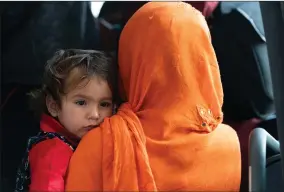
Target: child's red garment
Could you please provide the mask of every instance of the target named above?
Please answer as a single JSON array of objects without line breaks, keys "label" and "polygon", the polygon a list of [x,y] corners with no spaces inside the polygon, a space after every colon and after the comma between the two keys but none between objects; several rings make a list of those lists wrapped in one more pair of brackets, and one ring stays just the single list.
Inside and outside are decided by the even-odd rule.
[{"label": "child's red garment", "polygon": [[[64,191],[64,181],[67,167],[70,159],[73,152],[72,148],[66,143],[62,140],[57,137],[53,137],[55,138],[45,140],[33,146],[29,153],[30,172],[31,180],[29,191]],[[78,142],[76,138],[71,136],[63,127],[62,125],[53,118],[47,115],[43,115],[40,123],[40,127],[43,132],[52,132],[57,133],[65,137],[72,146],[77,146]]]}]

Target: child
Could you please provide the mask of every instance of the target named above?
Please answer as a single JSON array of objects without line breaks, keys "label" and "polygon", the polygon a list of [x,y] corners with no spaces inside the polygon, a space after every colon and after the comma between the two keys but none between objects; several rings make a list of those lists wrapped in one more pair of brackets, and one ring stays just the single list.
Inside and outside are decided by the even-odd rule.
[{"label": "child", "polygon": [[55,55],[46,65],[42,89],[31,93],[34,108],[40,107],[38,114],[41,114],[40,127],[41,130],[38,135],[29,139],[26,156],[23,161],[23,165],[17,172],[16,191],[64,191],[64,180],[69,160],[80,139],[90,130],[96,127],[103,122],[104,118],[112,115],[114,107],[115,99],[113,95],[115,91],[116,74],[115,67],[111,65],[111,61],[103,52],[88,50],[60,50]]}]

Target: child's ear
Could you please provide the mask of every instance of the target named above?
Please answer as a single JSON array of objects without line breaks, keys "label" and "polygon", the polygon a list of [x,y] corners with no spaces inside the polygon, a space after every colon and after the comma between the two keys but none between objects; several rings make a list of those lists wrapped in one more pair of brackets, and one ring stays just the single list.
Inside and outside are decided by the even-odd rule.
[{"label": "child's ear", "polygon": [[52,115],[50,116],[57,117],[59,112],[59,108],[57,102],[53,99],[51,95],[47,95],[46,98],[46,104],[48,112]]}]

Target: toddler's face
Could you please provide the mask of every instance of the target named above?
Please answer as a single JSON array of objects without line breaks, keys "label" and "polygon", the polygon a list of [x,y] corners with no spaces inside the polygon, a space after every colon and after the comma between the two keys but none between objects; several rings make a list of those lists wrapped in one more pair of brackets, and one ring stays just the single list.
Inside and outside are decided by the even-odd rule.
[{"label": "toddler's face", "polygon": [[70,132],[80,138],[82,138],[87,132],[96,127],[101,123],[102,123],[105,117],[111,117],[113,109],[112,97],[112,93],[106,81],[98,77],[93,77],[89,80],[84,80],[74,89],[68,92],[68,94],[62,97],[62,100],[60,110],[57,111],[57,116],[61,124]]}]

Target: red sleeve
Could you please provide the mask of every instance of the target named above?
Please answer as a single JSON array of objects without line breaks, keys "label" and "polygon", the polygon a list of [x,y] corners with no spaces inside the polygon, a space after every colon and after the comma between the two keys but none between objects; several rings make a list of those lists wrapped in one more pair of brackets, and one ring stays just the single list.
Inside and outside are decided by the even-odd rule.
[{"label": "red sleeve", "polygon": [[64,181],[66,172],[71,156],[73,152],[71,148],[63,142],[57,138],[53,138],[39,143],[33,147],[29,154],[30,165],[31,183],[30,188],[29,186],[29,191],[53,191],[51,192],[60,191],[64,191]]}]

